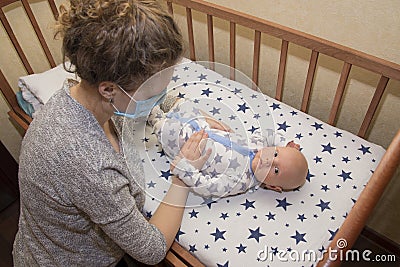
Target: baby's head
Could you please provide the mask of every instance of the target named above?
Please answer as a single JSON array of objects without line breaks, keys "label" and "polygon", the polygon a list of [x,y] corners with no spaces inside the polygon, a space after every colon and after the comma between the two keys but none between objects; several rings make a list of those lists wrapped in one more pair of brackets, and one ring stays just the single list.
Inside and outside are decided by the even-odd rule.
[{"label": "baby's head", "polygon": [[304,184],[308,170],[308,163],[304,156],[297,148],[288,146],[284,147],[266,147],[258,151],[253,161],[252,166],[256,179],[260,182],[262,187],[274,190],[280,192],[295,189]]}]

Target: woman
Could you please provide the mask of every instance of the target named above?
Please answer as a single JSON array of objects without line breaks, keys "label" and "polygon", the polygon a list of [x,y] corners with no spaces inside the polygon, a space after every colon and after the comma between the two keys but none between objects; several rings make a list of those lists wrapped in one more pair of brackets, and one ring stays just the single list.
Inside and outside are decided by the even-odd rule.
[{"label": "woman", "polygon": [[[15,240],[13,253],[15,266],[115,266],[125,253],[139,261],[148,264],[154,264],[161,261],[170,247],[179,228],[188,191],[182,182],[175,178],[164,200],[148,222],[141,212],[144,201],[144,193],[141,188],[144,183],[144,173],[140,158],[134,153],[137,160],[131,164],[135,167],[128,169],[120,147],[121,125],[113,118],[114,112],[120,115],[139,117],[146,107],[146,101],[161,93],[164,85],[138,97],[133,94],[143,82],[155,73],[176,63],[182,52],[182,40],[179,30],[170,16],[154,1],[124,0],[71,0],[69,8],[60,7],[59,32],[63,37],[63,53],[75,67],[75,71],[81,79],[79,83],[67,81],[62,89],[55,94],[32,122],[24,138],[21,151],[19,176],[21,209],[18,232]],[[134,112],[128,115],[127,107],[132,97],[136,103]],[[204,138],[199,134],[191,140]]]}]

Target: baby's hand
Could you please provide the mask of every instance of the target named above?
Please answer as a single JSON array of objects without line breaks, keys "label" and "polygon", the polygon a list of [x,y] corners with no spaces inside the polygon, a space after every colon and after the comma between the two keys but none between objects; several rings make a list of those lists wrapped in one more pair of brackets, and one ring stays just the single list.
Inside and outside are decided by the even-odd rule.
[{"label": "baby's hand", "polygon": [[212,118],[208,117],[205,118],[211,129],[216,129],[228,132],[232,132],[231,128],[225,124]]},{"label": "baby's hand", "polygon": [[296,148],[294,149],[300,150],[300,145],[295,143],[294,141],[289,141],[291,142],[288,142],[286,146],[289,147]]},{"label": "baby's hand", "polygon": [[215,119],[211,117],[205,112],[201,110],[200,111],[203,115],[206,121],[209,125],[211,129],[216,129],[228,132],[233,132],[230,127],[225,124],[222,122]]},{"label": "baby's hand", "polygon": [[172,171],[181,159],[186,158],[196,169],[200,170],[203,166],[211,154],[211,149],[208,149],[204,155],[202,156],[206,144],[203,140],[207,139],[208,137],[207,133],[203,129],[201,131],[194,133],[186,142],[182,147],[178,155],[173,161],[170,168]]}]

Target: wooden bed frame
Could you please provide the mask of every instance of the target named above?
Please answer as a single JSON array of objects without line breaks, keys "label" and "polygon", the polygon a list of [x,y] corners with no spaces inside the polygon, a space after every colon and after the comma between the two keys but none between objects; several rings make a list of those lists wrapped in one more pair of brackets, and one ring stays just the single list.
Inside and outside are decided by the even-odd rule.
[{"label": "wooden bed frame", "polygon": [[[311,92],[319,54],[332,57],[343,62],[343,66],[328,120],[328,124],[335,125],[337,116],[352,66],[356,66],[380,75],[380,79],[361,126],[358,132],[358,136],[365,138],[389,79],[400,80],[400,65],[390,62],[344,46],[259,18],[200,0],[166,0],[169,12],[173,14],[174,4],[185,7],[188,29],[188,39],[190,59],[196,60],[196,55],[193,26],[192,10],[205,14],[207,18],[209,61],[215,62],[213,26],[213,17],[228,21],[230,26],[230,66],[235,68],[236,40],[236,24],[254,30],[254,49],[252,79],[257,85],[259,78],[261,33],[281,39],[280,59],[275,98],[281,101],[285,76],[286,64],[289,44],[292,43],[311,50],[311,54],[301,106],[301,111],[308,112]],[[340,238],[347,239],[348,245],[344,250],[350,249],[361,232],[369,216],[396,170],[400,162],[400,131],[398,131],[374,173],[330,245],[331,249],[340,250],[335,243]],[[51,67],[55,67],[56,63],[45,40],[27,0],[0,0],[0,20],[28,74],[34,73],[3,11],[4,7],[16,2],[21,2],[31,23]],[[17,81],[8,81],[0,69],[0,88],[10,108],[8,114],[10,119],[26,131],[32,119],[18,106],[15,94],[10,84],[15,84]],[[166,258],[167,265],[178,266],[203,266],[198,260],[178,244],[174,243]],[[326,252],[324,259],[319,262],[318,266],[340,266],[340,257],[335,261],[330,261]],[[47,0],[55,18],[59,15],[54,0]]]}]

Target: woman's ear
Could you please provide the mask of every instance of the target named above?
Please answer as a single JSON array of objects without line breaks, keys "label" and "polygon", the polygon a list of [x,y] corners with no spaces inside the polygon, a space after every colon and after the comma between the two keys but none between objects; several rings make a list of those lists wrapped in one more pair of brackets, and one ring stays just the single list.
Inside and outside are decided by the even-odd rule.
[{"label": "woman's ear", "polygon": [[282,187],[279,186],[267,185],[265,183],[264,188],[265,188],[281,193],[282,193],[283,189],[282,191]]},{"label": "woman's ear", "polygon": [[111,99],[114,98],[117,88],[116,84],[108,81],[102,81],[98,86],[98,90],[101,96],[102,96],[107,99]]}]

